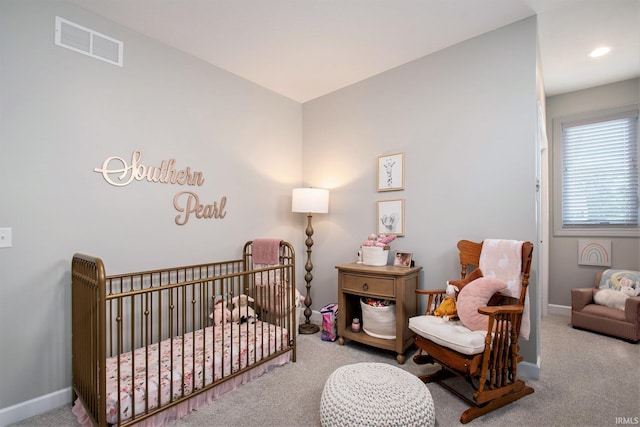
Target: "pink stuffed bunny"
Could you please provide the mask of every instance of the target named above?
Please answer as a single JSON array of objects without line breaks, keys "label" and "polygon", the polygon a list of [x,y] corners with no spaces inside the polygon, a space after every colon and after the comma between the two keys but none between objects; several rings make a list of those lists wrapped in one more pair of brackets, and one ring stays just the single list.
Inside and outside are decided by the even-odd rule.
[{"label": "pink stuffed bunny", "polygon": [[224,303],[225,301],[221,299],[214,304],[213,312],[209,316],[213,321],[213,325],[220,325],[230,321],[231,317],[231,311],[226,307]]}]

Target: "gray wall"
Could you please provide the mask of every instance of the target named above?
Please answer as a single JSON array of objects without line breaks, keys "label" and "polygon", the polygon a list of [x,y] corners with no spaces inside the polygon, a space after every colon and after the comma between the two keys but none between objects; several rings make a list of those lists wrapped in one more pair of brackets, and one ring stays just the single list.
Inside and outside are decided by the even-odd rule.
[{"label": "gray wall", "polygon": [[[0,249],[0,409],[70,386],[70,259],[76,251],[102,257],[108,274],[240,257],[243,242],[258,237],[280,237],[302,245],[298,216],[290,213],[291,188],[301,185],[301,105],[233,75],[76,8],[57,1],[0,1],[0,57],[2,61],[0,80],[0,146],[0,227],[13,227],[13,248]],[[137,182],[121,189],[110,185],[94,170],[108,157],[119,156],[129,159],[136,148],[143,150],[143,164],[158,165],[165,159],[176,158],[176,168],[190,167],[203,172],[206,182],[199,188]],[[55,14],[125,42],[123,69],[54,45],[54,20]],[[192,219],[184,226],[175,225],[174,195],[183,190],[195,191],[206,205],[227,196],[225,219]]]},{"label": "gray wall", "polygon": [[[336,265],[355,261],[357,248],[368,234],[376,231],[376,201],[405,198],[405,235],[391,244],[392,250],[412,251],[416,263],[423,266],[422,288],[444,289],[446,280],[459,277],[456,243],[459,239],[511,238],[536,242],[535,202],[536,74],[536,20],[531,18],[483,35],[304,104],[303,110],[304,180],[308,185],[331,188],[330,214],[315,216],[313,296],[318,304],[337,300]],[[405,151],[405,190],[377,193],[376,188],[377,156]],[[536,363],[534,332],[530,341],[523,344],[527,361]],[[535,270],[531,288],[534,329],[538,298]]]},{"label": "gray wall", "polygon": [[[625,81],[555,96],[547,98],[547,132],[551,149],[558,142],[554,140],[553,127],[554,121],[564,116],[602,110],[640,103],[640,79],[633,79]],[[576,236],[557,236],[553,234],[553,223],[550,238],[549,287],[549,305],[571,306],[570,289],[577,287],[592,287],[597,272],[608,267],[601,267],[578,265],[578,240],[586,237]],[[615,237],[599,236],[594,238],[611,240],[612,250],[612,268],[619,268],[640,270],[640,238],[628,237]],[[550,171],[553,179],[553,166]],[[550,217],[553,222],[553,210]],[[553,208],[553,194],[551,200]]]}]

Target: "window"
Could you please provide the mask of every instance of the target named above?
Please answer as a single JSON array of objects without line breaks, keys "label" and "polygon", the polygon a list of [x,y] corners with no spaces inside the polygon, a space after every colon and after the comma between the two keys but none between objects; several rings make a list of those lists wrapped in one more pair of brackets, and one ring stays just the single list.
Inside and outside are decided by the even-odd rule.
[{"label": "window", "polygon": [[554,141],[560,141],[554,145],[555,181],[555,212],[554,221],[556,235],[591,235],[640,236],[639,217],[638,131],[638,111],[627,109],[578,117],[566,118],[554,123]]}]

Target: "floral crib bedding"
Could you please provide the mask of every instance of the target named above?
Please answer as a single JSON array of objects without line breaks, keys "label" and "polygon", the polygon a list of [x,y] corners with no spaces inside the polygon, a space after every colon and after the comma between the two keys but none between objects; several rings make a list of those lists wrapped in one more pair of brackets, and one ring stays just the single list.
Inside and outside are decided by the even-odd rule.
[{"label": "floral crib bedding", "polygon": [[265,322],[257,321],[253,323],[227,323],[224,328],[218,326],[210,327],[144,347],[107,359],[107,423],[118,424],[118,368],[120,372],[120,423],[132,418],[134,407],[136,416],[156,408],[175,400],[222,379],[242,369],[252,365],[286,347],[288,333],[286,329]]}]

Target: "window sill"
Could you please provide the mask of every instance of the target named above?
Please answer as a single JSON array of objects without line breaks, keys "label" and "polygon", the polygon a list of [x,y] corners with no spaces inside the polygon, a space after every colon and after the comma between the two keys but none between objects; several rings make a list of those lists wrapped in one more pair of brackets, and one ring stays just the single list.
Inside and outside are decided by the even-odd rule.
[{"label": "window sill", "polygon": [[627,237],[636,238],[640,237],[640,228],[619,229],[575,228],[568,229],[554,229],[554,236],[595,237]]}]

